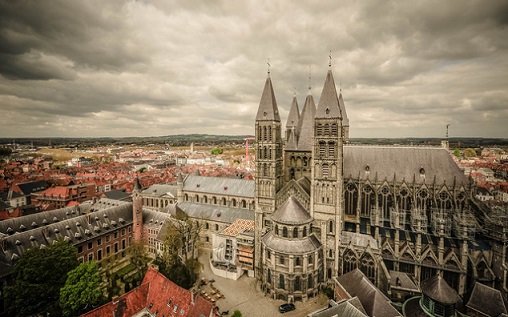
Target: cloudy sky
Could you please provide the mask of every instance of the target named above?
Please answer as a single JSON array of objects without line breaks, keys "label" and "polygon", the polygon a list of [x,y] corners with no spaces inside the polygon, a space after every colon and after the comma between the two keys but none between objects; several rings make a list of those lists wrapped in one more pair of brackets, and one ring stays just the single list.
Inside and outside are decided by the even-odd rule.
[{"label": "cloudy sky", "polygon": [[450,123],[450,136],[508,137],[508,1],[502,1],[265,1],[58,1],[0,0],[0,137],[39,137],[154,136],[185,133],[232,134],[253,134],[255,116],[266,76],[268,57],[277,100],[284,123],[295,91],[301,108],[307,93],[310,67],[312,92],[317,104],[328,67],[330,49],[335,80],[342,89],[351,125],[351,137],[444,137],[446,124]]}]

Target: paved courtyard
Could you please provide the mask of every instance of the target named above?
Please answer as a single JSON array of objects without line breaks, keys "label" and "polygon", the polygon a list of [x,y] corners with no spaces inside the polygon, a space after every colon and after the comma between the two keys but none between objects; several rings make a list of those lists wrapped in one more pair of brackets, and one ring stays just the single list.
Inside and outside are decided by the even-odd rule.
[{"label": "paved courtyard", "polygon": [[[233,315],[233,311],[237,309],[241,311],[243,317],[253,317],[280,316],[288,317],[305,316],[309,313],[317,310],[327,305],[327,298],[323,295],[311,299],[305,303],[299,302],[295,302],[296,310],[281,315],[278,310],[279,305],[285,303],[281,300],[276,300],[266,297],[263,292],[257,290],[256,278],[250,278],[244,275],[236,281],[216,276],[211,272],[208,259],[210,251],[205,251],[200,255],[199,259],[203,266],[200,278],[211,279],[215,280],[214,287],[225,297],[217,300],[216,304],[219,308],[220,312],[229,311],[229,316]],[[212,290],[211,285],[205,285],[200,288],[210,294]]]}]

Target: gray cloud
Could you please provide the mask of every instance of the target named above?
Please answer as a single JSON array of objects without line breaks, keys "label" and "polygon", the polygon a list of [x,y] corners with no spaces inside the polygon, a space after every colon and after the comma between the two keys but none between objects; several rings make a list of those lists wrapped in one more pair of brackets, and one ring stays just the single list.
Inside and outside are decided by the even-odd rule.
[{"label": "gray cloud", "polygon": [[444,125],[452,123],[450,132],[454,136],[507,137],[508,65],[508,4],[503,1],[488,1],[449,2],[351,1],[339,5],[334,1],[271,2],[137,1],[55,1],[49,2],[0,0],[0,135],[8,137],[53,136],[106,136],[161,135],[180,133],[253,134],[253,123],[270,58],[271,74],[281,115],[287,115],[295,90],[302,106],[307,93],[310,66],[312,92],[317,103],[327,69],[328,55],[331,49],[335,83],[342,88],[351,124],[351,136],[356,137],[389,136],[393,137],[410,136],[435,137],[444,135]]}]

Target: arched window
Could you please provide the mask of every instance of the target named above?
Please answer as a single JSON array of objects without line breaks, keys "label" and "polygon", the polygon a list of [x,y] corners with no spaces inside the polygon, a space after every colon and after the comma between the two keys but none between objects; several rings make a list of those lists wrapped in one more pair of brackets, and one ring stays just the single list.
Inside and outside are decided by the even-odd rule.
[{"label": "arched window", "polygon": [[356,257],[352,251],[348,249],[344,255],[344,270],[343,274],[345,274],[357,268],[357,261]]},{"label": "arched window", "polygon": [[199,203],[199,196],[197,195],[195,195],[195,201]]},{"label": "arched window", "polygon": [[217,199],[214,195],[214,197],[212,197],[212,199],[211,203],[213,204],[217,204]]},{"label": "arched window", "polygon": [[285,263],[284,255],[283,257],[282,254],[279,258],[279,263],[282,265],[286,264]]},{"label": "arched window", "polygon": [[206,203],[208,203],[208,199],[207,196],[204,196],[203,198],[203,202]]},{"label": "arched window", "polygon": [[329,176],[329,165],[326,163],[325,162],[322,166],[322,177],[325,178]]},{"label": "arched window", "polygon": [[278,225],[275,225],[275,233],[278,237],[279,233]]},{"label": "arched window", "polygon": [[242,200],[242,208],[246,208],[247,207],[246,202],[245,200]]},{"label": "arched window", "polygon": [[375,280],[375,270],[374,261],[371,255],[367,253],[362,256],[362,257],[360,261],[360,269],[374,284]]},{"label": "arched window", "polygon": [[301,266],[301,261],[300,257],[296,257],[295,260],[295,266]]},{"label": "arched window", "polygon": [[272,127],[270,126],[269,125],[268,134],[269,141],[272,141]]},{"label": "arched window", "polygon": [[293,237],[296,238],[298,237],[298,228],[295,227],[293,230]]},{"label": "arched window", "polygon": [[271,271],[272,270],[268,269],[267,274],[267,282],[270,283],[272,282],[271,277]]},{"label": "arched window", "polygon": [[334,221],[330,220],[328,225],[329,231],[329,233],[333,233],[333,222]]},{"label": "arched window", "polygon": [[221,205],[226,206],[227,203],[226,198],[223,197],[221,200]]},{"label": "arched window", "polygon": [[285,289],[285,283],[284,276],[282,273],[279,277],[279,288],[281,289]]},{"label": "arched window", "polygon": [[232,206],[235,207],[237,206],[236,198],[235,200],[233,197],[232,202]]},{"label": "arched window", "polygon": [[298,275],[295,279],[294,286],[294,290],[297,291],[301,291],[301,279]]},{"label": "arched window", "polygon": [[264,164],[263,165],[263,176],[268,176],[268,168],[266,163]]},{"label": "arched window", "polygon": [[317,133],[318,134],[316,135],[321,136],[323,132],[323,127],[321,123],[320,123],[318,124],[317,125],[317,129],[316,127]]},{"label": "arched window", "polygon": [[307,286],[309,289],[313,288],[313,286],[314,282],[312,274],[309,274],[307,280]]},{"label": "arched window", "polygon": [[186,201],[190,201],[189,200],[188,194],[185,194],[184,196],[184,200]]},{"label": "arched window", "polygon": [[324,127],[324,134],[325,136],[329,136],[330,134],[329,124],[325,124]]},{"label": "arched window", "polygon": [[331,126],[331,132],[332,136],[338,136],[338,127],[336,123],[333,123]]},{"label": "arched window", "polygon": [[307,236],[307,227],[304,227],[303,230],[302,236],[305,237]]},{"label": "arched window", "polygon": [[319,157],[324,158],[326,154],[326,147],[325,149],[326,145],[325,142],[320,142],[319,145]]},{"label": "arched window", "polygon": [[288,236],[288,232],[287,227],[283,227],[283,237],[287,238]]},{"label": "arched window", "polygon": [[267,141],[267,130],[265,125],[263,128],[263,141]]},{"label": "arched window", "polygon": [[356,213],[356,207],[358,199],[358,194],[356,186],[352,183],[351,183],[346,186],[345,195],[345,213],[348,215],[355,215]]},{"label": "arched window", "polygon": [[332,270],[333,269],[329,268],[327,270],[327,278],[330,279],[332,278]]},{"label": "arched window", "polygon": [[333,142],[329,142],[328,145],[328,157],[333,158],[335,157],[335,144]]},{"label": "arched window", "polygon": [[329,249],[328,256],[329,258],[333,258],[333,253],[332,249]]}]

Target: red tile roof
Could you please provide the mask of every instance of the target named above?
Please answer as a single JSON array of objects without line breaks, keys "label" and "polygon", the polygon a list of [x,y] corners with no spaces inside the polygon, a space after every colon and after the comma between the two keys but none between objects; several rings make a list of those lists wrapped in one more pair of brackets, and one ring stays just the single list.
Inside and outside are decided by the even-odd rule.
[{"label": "red tile roof", "polygon": [[81,316],[84,317],[101,317],[105,316],[124,317],[131,317],[145,308],[153,314],[157,312],[157,316],[164,316],[168,317],[172,316],[189,317],[212,316],[214,305],[200,296],[196,296],[193,302],[191,291],[181,288],[156,270],[151,267],[147,272],[141,285],[111,302],[95,309]]}]

